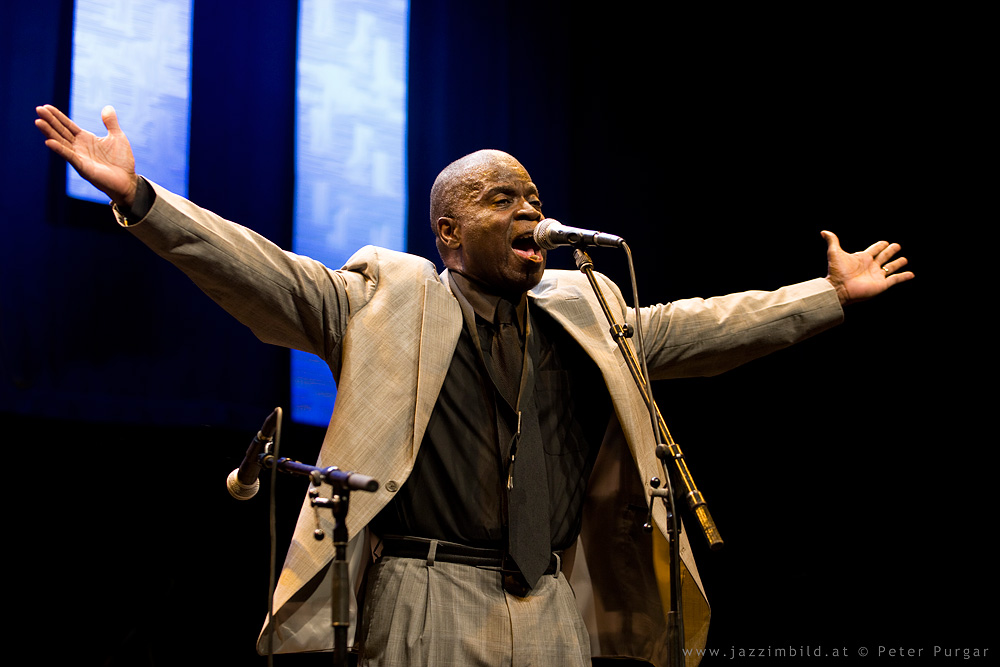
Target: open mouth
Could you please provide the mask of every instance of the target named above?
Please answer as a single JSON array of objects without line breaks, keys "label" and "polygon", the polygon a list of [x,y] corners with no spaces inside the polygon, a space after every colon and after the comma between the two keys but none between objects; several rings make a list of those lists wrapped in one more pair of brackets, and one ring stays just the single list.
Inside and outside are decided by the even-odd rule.
[{"label": "open mouth", "polygon": [[540,248],[535,242],[532,233],[529,232],[514,239],[511,244],[512,248],[517,255],[529,261],[535,262],[539,262],[543,261],[542,253]]}]

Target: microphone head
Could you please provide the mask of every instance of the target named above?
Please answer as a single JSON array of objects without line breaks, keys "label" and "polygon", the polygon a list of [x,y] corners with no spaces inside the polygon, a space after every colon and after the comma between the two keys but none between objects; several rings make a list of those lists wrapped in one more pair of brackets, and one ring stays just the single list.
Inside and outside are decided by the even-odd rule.
[{"label": "microphone head", "polygon": [[552,242],[549,238],[551,231],[563,226],[557,220],[549,218],[545,218],[537,224],[533,232],[533,238],[536,244],[542,249],[551,250],[559,246],[559,244]]},{"label": "microphone head", "polygon": [[252,484],[246,485],[239,481],[238,477],[239,469],[237,468],[232,471],[227,478],[227,488],[231,496],[238,500],[248,500],[257,494],[260,484],[258,479],[255,479]]}]

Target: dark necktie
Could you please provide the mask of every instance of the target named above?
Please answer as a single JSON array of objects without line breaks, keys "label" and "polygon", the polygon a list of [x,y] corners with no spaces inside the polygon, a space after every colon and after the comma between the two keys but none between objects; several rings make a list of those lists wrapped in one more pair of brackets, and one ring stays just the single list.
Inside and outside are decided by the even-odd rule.
[{"label": "dark necktie", "polygon": [[516,322],[517,317],[515,305],[504,298],[498,302],[496,317],[496,332],[492,340],[491,351],[495,373],[495,381],[501,394],[512,407],[516,406],[520,385],[524,355]]},{"label": "dark necktie", "polygon": [[[520,410],[515,422],[515,433],[511,446],[512,457],[508,462],[508,498],[509,518],[508,535],[509,553],[523,575],[528,587],[533,587],[549,565],[551,552],[547,485],[542,445],[534,394],[534,382],[531,355],[524,355],[517,328],[515,305],[501,298],[497,308],[497,329],[491,347],[497,387],[509,404]],[[523,395],[519,396],[523,363],[529,364]]]}]

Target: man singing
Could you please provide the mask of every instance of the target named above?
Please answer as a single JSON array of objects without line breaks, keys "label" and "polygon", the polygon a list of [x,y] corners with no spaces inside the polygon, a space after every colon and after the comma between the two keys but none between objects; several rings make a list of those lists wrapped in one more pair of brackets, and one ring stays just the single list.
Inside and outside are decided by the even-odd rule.
[{"label": "man singing", "polygon": [[[652,504],[654,535],[641,531],[651,499],[643,481],[659,473],[649,416],[586,277],[577,272],[545,270],[546,255],[531,235],[543,216],[537,187],[519,161],[498,150],[477,151],[445,167],[431,188],[430,219],[445,272],[423,258],[375,247],[362,248],[339,271],[280,249],[261,237],[137,176],[131,149],[110,106],[101,113],[109,134],[101,139],[81,129],[55,107],[42,106],[36,122],[49,147],[112,199],[120,224],[189,277],[263,341],[315,353],[328,363],[339,392],[318,462],[364,472],[382,482],[377,494],[354,494],[347,522],[351,537],[347,555],[356,584],[354,645],[361,665],[550,665],[585,666],[593,655],[621,656],[662,666],[667,665],[666,622],[653,570],[663,566],[666,516],[661,502]],[[616,285],[598,276],[617,319],[643,328],[647,366],[653,379],[716,374],[806,338],[842,321],[842,305],[869,298],[913,277],[896,244],[879,242],[856,254],[843,252],[835,235],[825,231],[829,275],[772,292],[748,292],[710,299],[692,299],[635,310],[627,307]],[[265,648],[270,631],[280,652],[330,650],[330,542],[312,539],[317,518],[306,501],[275,593],[275,627],[264,627],[258,647]],[[680,535],[686,647],[704,647],[710,613],[684,534]]]}]

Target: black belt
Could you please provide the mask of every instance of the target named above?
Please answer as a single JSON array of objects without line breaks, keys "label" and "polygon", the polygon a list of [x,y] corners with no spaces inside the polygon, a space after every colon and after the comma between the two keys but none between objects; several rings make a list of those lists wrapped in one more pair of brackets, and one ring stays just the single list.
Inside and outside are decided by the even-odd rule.
[{"label": "black belt", "polygon": [[[460,564],[483,568],[495,569],[503,575],[504,589],[523,598],[530,589],[520,572],[505,550],[473,547],[451,542],[413,537],[385,536],[382,540],[381,556],[426,560],[430,566],[436,561]],[[561,553],[553,552],[549,565],[544,574],[557,575],[561,568]]]}]

